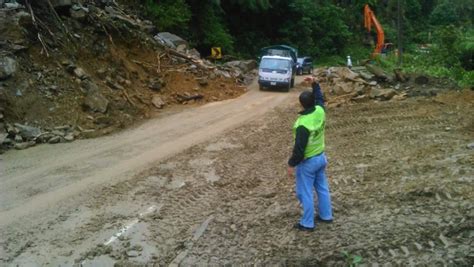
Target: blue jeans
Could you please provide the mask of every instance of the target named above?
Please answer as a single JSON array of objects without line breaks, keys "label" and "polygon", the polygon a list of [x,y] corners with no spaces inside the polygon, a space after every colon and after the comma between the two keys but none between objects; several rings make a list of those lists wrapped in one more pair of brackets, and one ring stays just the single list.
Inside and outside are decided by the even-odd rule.
[{"label": "blue jeans", "polygon": [[321,219],[326,220],[332,220],[332,216],[331,199],[327,179],[325,173],[325,168],[327,164],[325,153],[321,153],[321,154],[307,159],[296,166],[296,195],[303,207],[303,215],[300,221],[300,224],[305,227],[313,228],[315,226],[314,221],[314,210],[313,187],[315,188],[318,199],[318,213]]}]

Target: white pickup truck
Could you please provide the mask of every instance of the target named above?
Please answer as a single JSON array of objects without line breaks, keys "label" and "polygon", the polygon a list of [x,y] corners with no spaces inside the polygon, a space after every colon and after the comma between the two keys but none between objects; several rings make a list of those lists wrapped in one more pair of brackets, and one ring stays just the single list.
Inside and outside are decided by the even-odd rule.
[{"label": "white pickup truck", "polygon": [[259,76],[258,81],[260,90],[263,90],[265,88],[283,88],[288,92],[294,85],[295,78],[296,74],[294,66],[295,64],[291,57],[286,57],[273,55],[271,56],[262,56],[259,67]]}]

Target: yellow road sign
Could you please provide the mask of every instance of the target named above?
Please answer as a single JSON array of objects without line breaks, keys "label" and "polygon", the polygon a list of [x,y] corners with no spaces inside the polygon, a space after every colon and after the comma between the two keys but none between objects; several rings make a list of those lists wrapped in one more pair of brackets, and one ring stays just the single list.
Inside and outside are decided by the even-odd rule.
[{"label": "yellow road sign", "polygon": [[220,59],[222,58],[222,54],[221,49],[220,47],[212,47],[211,50],[211,57],[215,59]]}]

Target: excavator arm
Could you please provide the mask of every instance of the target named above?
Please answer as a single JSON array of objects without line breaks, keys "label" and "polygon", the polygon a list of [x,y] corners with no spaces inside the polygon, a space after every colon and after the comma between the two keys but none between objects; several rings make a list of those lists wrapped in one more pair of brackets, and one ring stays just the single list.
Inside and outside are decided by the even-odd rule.
[{"label": "excavator arm", "polygon": [[377,33],[377,41],[375,49],[373,53],[373,57],[374,56],[381,53],[384,45],[384,38],[385,38],[383,29],[381,25],[377,19],[374,13],[371,9],[367,3],[364,8],[364,25],[368,32],[370,33],[372,26],[374,26]]}]

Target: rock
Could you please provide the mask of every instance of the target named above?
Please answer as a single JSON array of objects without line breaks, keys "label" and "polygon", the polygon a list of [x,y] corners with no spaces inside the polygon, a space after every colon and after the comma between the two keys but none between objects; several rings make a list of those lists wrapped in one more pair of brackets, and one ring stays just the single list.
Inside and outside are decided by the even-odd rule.
[{"label": "rock", "polygon": [[250,72],[251,71],[256,68],[257,68],[257,62],[254,60],[246,60],[242,61],[231,61],[224,64],[225,67],[234,68],[236,68],[240,70],[244,73]]},{"label": "rock", "polygon": [[382,68],[379,67],[371,64],[367,64],[366,67],[366,69],[376,77],[379,81],[387,81],[389,78]]},{"label": "rock", "polygon": [[23,51],[28,49],[28,47],[26,46],[15,44],[11,44],[10,46],[12,50],[14,50],[16,52]]},{"label": "rock", "polygon": [[16,143],[14,146],[15,149],[19,150],[23,150],[33,146],[36,144],[34,141],[29,141],[31,142]]},{"label": "rock", "polygon": [[113,119],[109,117],[105,116],[101,116],[94,119],[94,124],[102,126],[108,126],[112,124],[113,123]]},{"label": "rock", "polygon": [[350,69],[345,67],[342,68],[341,67],[338,74],[345,80],[348,81],[353,81],[359,78],[359,74],[358,74],[354,72]]},{"label": "rock", "polygon": [[99,87],[93,82],[89,80],[83,80],[82,82],[81,80],[81,85],[87,93],[88,92],[97,92],[99,91]]},{"label": "rock", "polygon": [[106,113],[109,103],[109,101],[97,90],[98,91],[93,90],[89,90],[86,97],[84,100],[83,105],[87,111],[88,110],[94,112]]},{"label": "rock", "polygon": [[201,58],[201,56],[198,50],[197,50],[193,48],[193,49],[188,50],[187,53],[190,56],[194,58],[199,59]]},{"label": "rock", "polygon": [[1,57],[0,60],[0,80],[4,80],[12,76],[17,70],[17,64],[16,60],[10,57]]},{"label": "rock", "polygon": [[165,106],[165,103],[160,96],[155,95],[154,97],[153,95],[152,103],[156,108],[161,109]]},{"label": "rock", "polygon": [[19,136],[20,135],[26,140],[32,140],[39,136],[41,134],[41,130],[38,128],[21,124],[15,123],[15,128],[17,128],[19,132]]},{"label": "rock", "polygon": [[88,12],[89,12],[89,9],[82,6],[83,5],[75,4],[70,9],[70,13],[72,18],[80,20],[85,18],[86,17]]},{"label": "rock", "polygon": [[165,86],[165,82],[161,78],[157,78],[157,79],[150,80],[149,84],[148,85],[149,88],[157,92],[160,92],[162,88],[163,87]]},{"label": "rock", "polygon": [[103,68],[101,68],[97,70],[96,73],[101,76],[105,75],[107,73],[107,69]]},{"label": "rock", "polygon": [[215,70],[215,74],[222,77],[228,78],[232,78],[231,74],[227,71]]},{"label": "rock", "polygon": [[47,133],[40,135],[36,140],[37,143],[48,143],[48,142],[51,138],[56,137],[52,134],[50,133]]},{"label": "rock", "polygon": [[372,80],[375,76],[372,74],[368,72],[364,71],[360,71],[359,74],[364,80]]},{"label": "rock", "polygon": [[12,2],[6,3],[4,4],[5,8],[10,9],[17,9],[21,7],[22,6],[18,3],[14,1]]},{"label": "rock", "polygon": [[376,86],[378,84],[377,81],[372,81],[368,83],[370,84],[368,85],[372,86]]},{"label": "rock", "polygon": [[7,122],[6,127],[6,129],[5,127],[7,133],[10,135],[14,135],[19,134],[19,130],[16,128],[11,124],[8,124]]},{"label": "rock", "polygon": [[342,95],[350,93],[354,90],[353,86],[351,84],[342,82],[340,82],[335,85],[334,86],[332,89],[333,94],[338,95]]},{"label": "rock", "polygon": [[63,126],[58,126],[54,127],[54,130],[65,131],[71,131],[72,129],[73,128],[69,125],[61,125]]},{"label": "rock", "polygon": [[110,88],[119,90],[123,90],[124,88],[124,87],[117,83],[112,80],[112,78],[108,77],[106,79],[106,83]]},{"label": "rock", "polygon": [[72,66],[73,66],[73,62],[67,59],[62,59],[64,60],[61,60],[60,64],[65,67]]},{"label": "rock", "polygon": [[73,72],[76,77],[82,80],[88,77],[87,76],[87,75],[83,69],[79,67],[76,67]]},{"label": "rock", "polygon": [[365,94],[367,90],[365,86],[362,84],[356,84],[354,90],[354,92],[358,95],[363,95]]},{"label": "rock", "polygon": [[401,93],[403,94],[396,95],[392,98],[393,100],[400,101],[405,100],[407,98],[407,94],[405,93]]},{"label": "rock", "polygon": [[8,138],[4,138],[1,144],[4,146],[9,147],[13,146],[14,145],[14,141],[7,137]]},{"label": "rock", "polygon": [[200,78],[198,79],[197,79],[200,86],[207,86],[209,82],[208,81],[206,78]]},{"label": "rock", "polygon": [[145,20],[143,25],[142,23],[140,26],[141,31],[145,32],[149,34],[155,34],[153,33],[157,32],[157,28],[150,22],[146,21]]},{"label": "rock", "polygon": [[21,135],[15,135],[14,141],[17,143],[22,143],[23,141],[23,139]]},{"label": "rock", "polygon": [[186,92],[183,94],[178,94],[177,97],[178,102],[185,104],[187,104],[188,101],[201,99],[205,97],[204,96],[200,94],[196,93],[197,94],[190,94]]},{"label": "rock", "polygon": [[179,52],[185,52],[188,46],[188,45],[187,41],[176,35],[168,32],[161,32],[154,36],[154,37],[157,41],[166,46],[174,49],[178,51]]},{"label": "rock", "polygon": [[74,138],[74,134],[70,133],[68,134],[63,138],[67,141],[70,142],[74,141],[75,137]]},{"label": "rock", "polygon": [[56,136],[64,137],[65,136],[65,132],[61,130],[54,130],[50,133]]},{"label": "rock", "polygon": [[359,95],[357,96],[352,98],[351,100],[358,103],[367,102],[369,99],[367,95]]},{"label": "rock", "polygon": [[369,96],[370,96],[371,99],[385,100],[389,100],[396,95],[397,95],[396,91],[392,89],[384,89],[372,88],[372,89]]},{"label": "rock", "polygon": [[140,252],[133,250],[131,251],[127,251],[127,256],[130,257],[138,257],[140,254]]},{"label": "rock", "polygon": [[8,136],[8,134],[3,132],[0,132],[0,144],[3,144],[7,138]]},{"label": "rock", "polygon": [[395,69],[394,72],[395,80],[403,83],[404,82],[408,81],[408,77],[403,73],[401,69]]},{"label": "rock", "polygon": [[55,136],[51,138],[48,140],[49,145],[50,144],[55,144],[60,143],[61,139],[61,137],[59,136]]},{"label": "rock", "polygon": [[469,144],[466,146],[468,149],[474,149],[474,142]]}]

